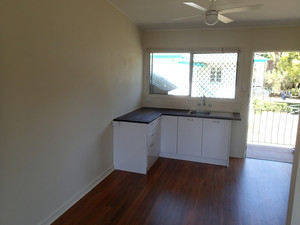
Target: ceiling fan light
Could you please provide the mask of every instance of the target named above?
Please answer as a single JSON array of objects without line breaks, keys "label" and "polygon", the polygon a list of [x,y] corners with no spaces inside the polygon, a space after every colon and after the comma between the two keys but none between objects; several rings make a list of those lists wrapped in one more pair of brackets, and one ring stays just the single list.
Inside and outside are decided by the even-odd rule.
[{"label": "ceiling fan light", "polygon": [[211,26],[215,25],[218,21],[218,14],[216,13],[208,13],[210,14],[206,14],[205,17],[205,23],[210,26]]}]

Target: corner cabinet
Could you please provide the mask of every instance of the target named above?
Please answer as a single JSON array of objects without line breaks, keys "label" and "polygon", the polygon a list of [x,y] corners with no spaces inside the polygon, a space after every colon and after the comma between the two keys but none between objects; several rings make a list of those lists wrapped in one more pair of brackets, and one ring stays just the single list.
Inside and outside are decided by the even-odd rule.
[{"label": "corner cabinet", "polygon": [[177,116],[170,116],[165,115],[161,116],[161,155],[166,154],[176,154],[177,152]]},{"label": "corner cabinet", "polygon": [[151,124],[139,123],[125,122],[113,121],[113,137],[114,161],[114,165],[115,169],[139,173],[146,174],[148,169],[151,167],[158,157],[160,152],[160,118],[159,118],[149,123]]}]

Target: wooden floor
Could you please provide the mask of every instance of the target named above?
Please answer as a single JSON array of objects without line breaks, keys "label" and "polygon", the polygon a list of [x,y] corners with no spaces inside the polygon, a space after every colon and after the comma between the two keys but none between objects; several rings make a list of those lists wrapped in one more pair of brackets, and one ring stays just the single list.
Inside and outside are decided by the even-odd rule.
[{"label": "wooden floor", "polygon": [[283,163],[252,159],[231,159],[229,168],[224,167],[191,162],[160,158],[148,172],[148,176],[116,170],[90,192],[56,221],[53,225],[69,224],[80,224],[88,225],[92,224],[111,225],[141,225],[145,224],[158,225],[257,225],[285,225],[292,165],[288,163]]}]

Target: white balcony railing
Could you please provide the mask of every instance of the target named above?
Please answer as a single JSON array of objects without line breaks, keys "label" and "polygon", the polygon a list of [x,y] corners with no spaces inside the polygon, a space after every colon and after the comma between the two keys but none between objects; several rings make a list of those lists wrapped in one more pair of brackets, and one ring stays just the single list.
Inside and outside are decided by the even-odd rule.
[{"label": "white balcony railing", "polygon": [[285,145],[294,146],[296,141],[297,128],[298,124],[298,113],[292,112],[294,113],[290,113],[283,111],[272,111],[254,110],[250,110],[248,128],[248,142],[271,144]]}]

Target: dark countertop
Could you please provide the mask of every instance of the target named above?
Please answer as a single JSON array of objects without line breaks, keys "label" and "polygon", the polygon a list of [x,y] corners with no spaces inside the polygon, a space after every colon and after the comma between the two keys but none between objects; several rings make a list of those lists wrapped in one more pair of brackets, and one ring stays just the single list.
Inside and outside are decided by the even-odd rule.
[{"label": "dark countertop", "polygon": [[114,121],[130,122],[141,123],[150,123],[157,118],[162,115],[177,116],[193,117],[202,118],[221,119],[230,120],[235,120],[240,121],[241,119],[240,113],[232,113],[232,115],[219,115],[222,113],[216,112],[215,111],[215,116],[213,111],[210,115],[202,115],[188,114],[189,110],[173,109],[159,108],[155,108],[143,107],[123,115],[114,119]]}]

